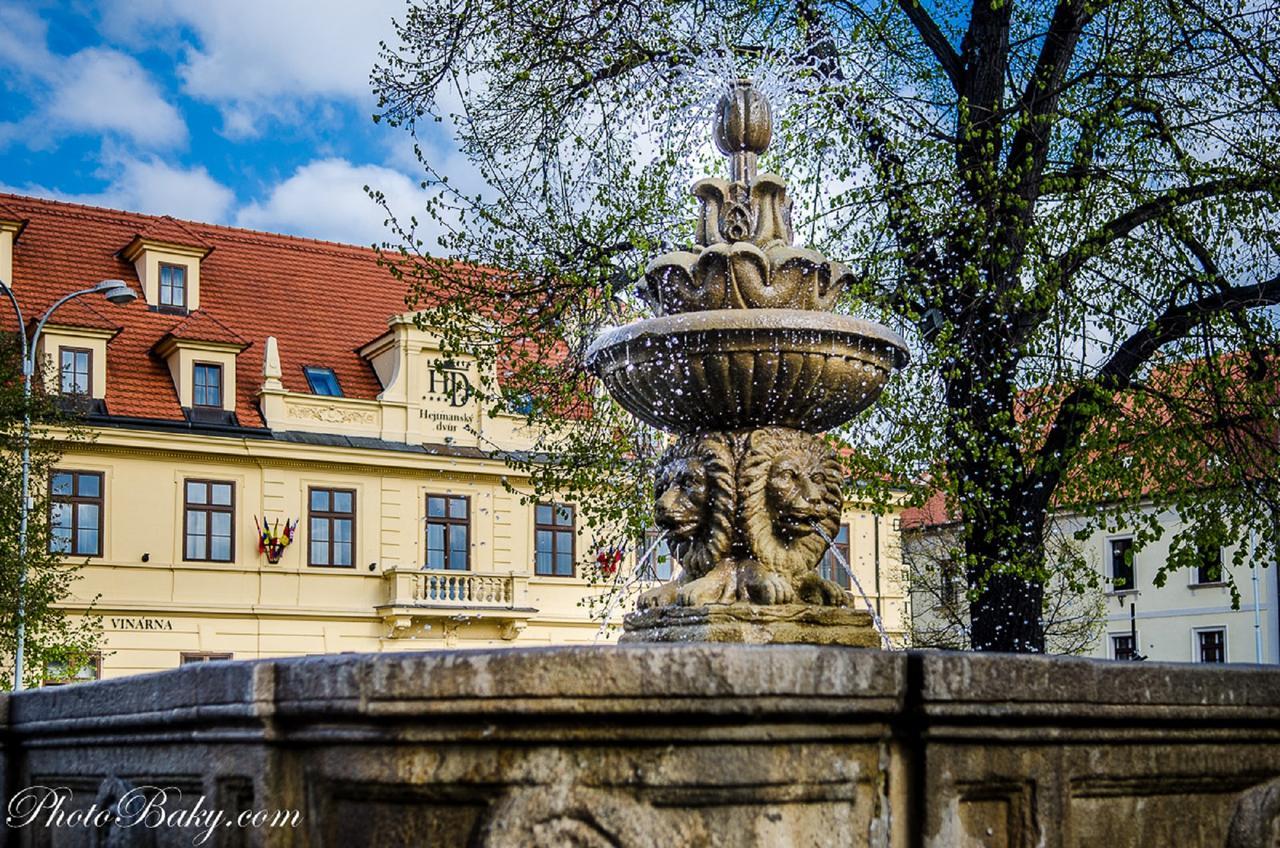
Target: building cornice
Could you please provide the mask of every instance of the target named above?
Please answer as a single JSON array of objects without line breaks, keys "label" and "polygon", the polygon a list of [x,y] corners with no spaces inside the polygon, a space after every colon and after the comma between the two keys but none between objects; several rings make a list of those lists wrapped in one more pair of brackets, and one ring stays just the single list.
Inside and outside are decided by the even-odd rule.
[{"label": "building cornice", "polygon": [[211,247],[198,247],[151,239],[137,236],[120,250],[120,256],[126,261],[132,262],[143,250],[154,250],[166,253],[203,259],[213,251]]},{"label": "building cornice", "polygon": [[379,468],[381,473],[396,473],[412,477],[427,472],[443,472],[486,477],[502,476],[524,478],[528,473],[512,469],[499,457],[466,457],[447,446],[423,446],[422,450],[385,450],[347,446],[317,445],[304,442],[276,440],[268,430],[256,437],[226,436],[107,427],[93,427],[93,440],[67,444],[66,453],[147,456],[171,459],[177,456],[203,461],[216,461],[235,464],[247,461],[284,468],[308,468],[320,463],[330,467]]},{"label": "building cornice", "polygon": [[50,322],[45,325],[45,331],[70,336],[111,341],[121,332],[122,328],[118,327],[111,329],[79,326],[72,324]]}]

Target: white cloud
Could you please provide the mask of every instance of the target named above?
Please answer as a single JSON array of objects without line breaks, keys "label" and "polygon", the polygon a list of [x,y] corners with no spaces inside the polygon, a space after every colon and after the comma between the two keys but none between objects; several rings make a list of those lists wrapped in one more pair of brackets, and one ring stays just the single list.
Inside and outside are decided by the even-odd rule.
[{"label": "white cloud", "polygon": [[414,181],[401,172],[375,165],[355,165],[343,159],[332,158],[314,161],[300,168],[289,178],[275,185],[264,200],[244,206],[235,217],[238,226],[300,235],[356,244],[379,243],[390,238],[390,232],[384,225],[385,213],[363,190],[366,185],[385,194],[393,210],[406,218],[422,208],[426,197]]},{"label": "white cloud", "polygon": [[111,174],[111,182],[104,191],[92,193],[68,193],[38,185],[5,186],[0,190],[86,204],[216,223],[228,223],[235,200],[233,192],[212,178],[204,167],[184,169],[155,160],[122,159],[105,168],[103,172]]},{"label": "white cloud", "polygon": [[222,113],[225,133],[236,138],[261,134],[263,121],[273,118],[297,121],[299,101],[310,99],[354,100],[371,109],[374,101],[368,80],[381,40],[392,40],[391,18],[404,12],[404,0],[369,0],[365,2],[301,0],[221,0],[211,3],[188,0],[150,0],[140,6],[134,2],[117,2],[104,13],[104,30],[120,37],[148,30],[172,30],[176,24],[193,34],[197,43],[189,47],[178,71],[188,95],[217,105]]},{"label": "white cloud", "polygon": [[113,50],[91,48],[76,53],[65,62],[60,81],[44,111],[48,118],[61,125],[79,130],[114,131],[148,147],[169,147],[186,142],[187,128],[180,113],[165,100],[141,65],[133,58]]},{"label": "white cloud", "polygon": [[48,73],[56,62],[47,49],[47,26],[41,18],[29,10],[15,5],[0,5],[0,65],[28,74],[42,76]]},{"label": "white cloud", "polygon": [[19,140],[34,148],[48,145],[59,135],[81,132],[112,133],[131,140],[136,145],[150,149],[162,149],[185,143],[188,134],[185,122],[137,60],[116,50],[92,47],[67,56],[54,55],[47,47],[47,24],[29,11],[13,7],[0,7],[0,69],[9,71],[18,85],[26,90],[35,109],[21,121],[0,123],[0,143]]}]

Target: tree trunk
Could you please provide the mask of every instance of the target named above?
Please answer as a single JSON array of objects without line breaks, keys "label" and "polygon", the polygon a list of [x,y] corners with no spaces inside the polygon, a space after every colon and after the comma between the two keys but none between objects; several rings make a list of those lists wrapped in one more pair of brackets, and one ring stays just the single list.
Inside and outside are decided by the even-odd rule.
[{"label": "tree trunk", "polygon": [[979,316],[959,342],[959,356],[971,363],[971,370],[947,383],[947,463],[963,524],[964,550],[970,588],[979,592],[970,609],[971,645],[978,651],[1041,653],[1045,648],[1042,614],[1043,598],[1045,503],[1029,486],[1015,410],[1016,384],[1019,354],[1010,343],[997,311],[983,303],[970,312]]},{"label": "tree trunk", "polygon": [[969,570],[968,583],[979,594],[970,607],[970,642],[975,651],[1025,653],[1043,653],[1045,649],[1043,621],[1044,528],[1047,519],[1043,508],[1019,484],[1001,485],[1004,481],[1015,477],[1016,469],[1007,467],[995,470],[984,489],[987,507],[966,511],[964,530],[964,547]]},{"label": "tree trunk", "polygon": [[[970,581],[982,586],[978,597],[970,606],[972,648],[977,651],[1024,653],[1044,653],[1045,641],[1042,618],[1044,590],[1043,583],[1017,574],[991,573],[992,568],[1001,564],[998,552],[986,550],[972,542],[965,547],[971,561],[977,564]],[[1034,556],[1039,547],[1026,542],[1019,556]],[[1023,573],[1037,569],[1033,563],[1024,562],[1018,570]]]}]

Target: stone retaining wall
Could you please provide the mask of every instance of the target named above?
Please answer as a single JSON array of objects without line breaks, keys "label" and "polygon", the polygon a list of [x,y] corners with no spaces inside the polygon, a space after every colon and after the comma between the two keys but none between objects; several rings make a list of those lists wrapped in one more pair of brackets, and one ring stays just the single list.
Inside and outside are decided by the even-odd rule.
[{"label": "stone retaining wall", "polygon": [[[218,825],[206,845],[357,846],[731,846],[1098,846],[1274,848],[1280,841],[1280,668],[1111,663],[1068,659],[794,646],[636,646],[327,656],[289,660],[200,664],[165,673],[2,696],[5,797],[32,804],[32,786],[66,787],[62,812],[150,798],[153,810],[299,811],[297,827]],[[5,834],[12,845],[191,845],[208,823],[192,820],[187,827],[43,826],[43,818]],[[151,787],[170,788],[162,805]]]}]

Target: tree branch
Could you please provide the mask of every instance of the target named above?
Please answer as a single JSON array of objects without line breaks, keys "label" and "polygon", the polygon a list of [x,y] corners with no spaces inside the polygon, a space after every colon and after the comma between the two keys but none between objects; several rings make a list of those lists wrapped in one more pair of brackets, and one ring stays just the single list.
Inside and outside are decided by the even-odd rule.
[{"label": "tree branch", "polygon": [[[1205,278],[1215,286],[1220,292],[1229,290],[1230,285],[1208,247],[1181,222],[1175,220],[1173,230],[1175,236],[1194,257],[1203,270]],[[1267,354],[1263,351],[1261,342],[1254,328],[1250,327],[1243,308],[1226,310],[1228,316],[1242,336],[1246,339],[1250,355],[1253,379],[1261,379],[1268,369]]]},{"label": "tree branch", "polygon": [[1117,394],[1129,388],[1137,371],[1161,347],[1186,336],[1195,326],[1209,317],[1226,312],[1280,304],[1280,275],[1260,284],[1229,287],[1182,305],[1171,305],[1159,316],[1124,341],[1093,378],[1085,381],[1072,391],[1061,404],[1046,438],[1038,452],[1032,481],[1028,488],[1047,505],[1083,438],[1104,408],[1112,408]]},{"label": "tree branch", "polygon": [[[884,191],[888,209],[888,225],[903,252],[902,262],[908,276],[923,284],[943,277],[941,259],[919,214],[917,205],[910,195],[907,164],[894,149],[887,128],[877,120],[864,97],[856,93],[849,95],[845,86],[838,86],[832,102],[848,117],[863,150],[872,163],[872,170]],[[813,60],[822,75],[836,83],[844,83],[846,79],[840,66],[838,53],[821,17],[809,4],[801,2],[798,11],[805,23],[807,58]],[[892,295],[893,300],[908,303],[920,312],[924,307],[899,290]]]},{"label": "tree branch", "polygon": [[918,0],[898,0],[899,5],[915,27],[924,43],[931,51],[948,77],[956,94],[962,94],[964,84],[962,60],[935,22]]},{"label": "tree branch", "polygon": [[1273,190],[1280,184],[1280,177],[1274,173],[1260,172],[1253,174],[1217,179],[1173,189],[1133,208],[1092,231],[1078,244],[1058,256],[1053,262],[1060,271],[1052,277],[1055,289],[1073,276],[1091,259],[1097,256],[1108,246],[1144,224],[1161,218],[1180,207],[1211,198],[1239,192],[1244,193]]},{"label": "tree branch", "polygon": [[1023,216],[1030,216],[1033,202],[1037,199],[1052,132],[1053,116],[1063,89],[1062,83],[1075,53],[1076,46],[1083,29],[1096,13],[1096,9],[1086,10],[1085,0],[1072,0],[1057,5],[1034,70],[1018,103],[1022,121],[1010,147],[1008,171],[1014,177],[1017,196],[1028,202]]}]

